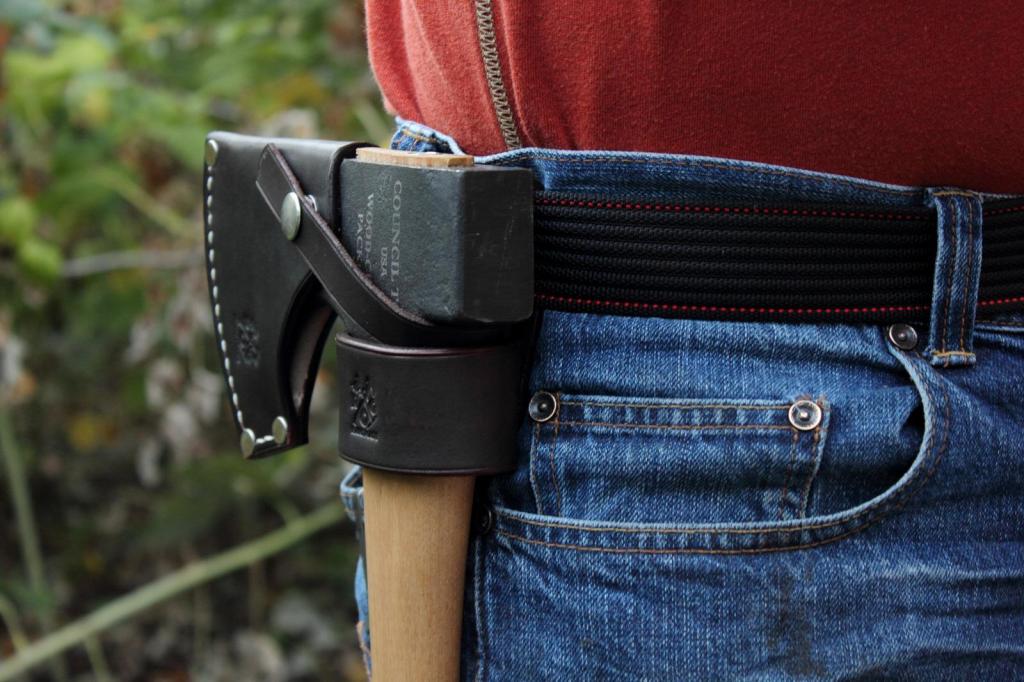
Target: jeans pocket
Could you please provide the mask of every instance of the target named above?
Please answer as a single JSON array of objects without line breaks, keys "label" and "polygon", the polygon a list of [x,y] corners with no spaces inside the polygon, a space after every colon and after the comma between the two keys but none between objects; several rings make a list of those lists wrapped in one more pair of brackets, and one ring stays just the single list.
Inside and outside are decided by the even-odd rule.
[{"label": "jeans pocket", "polygon": [[878,553],[908,542],[909,533],[898,531],[885,545],[844,543],[873,527],[901,528],[893,520],[931,499],[926,491],[948,448],[951,407],[946,380],[918,354],[890,348],[880,335],[862,337],[873,348],[872,363],[895,357],[881,381],[864,381],[868,363],[843,359],[823,371],[844,375],[831,383],[828,399],[814,398],[824,411],[816,444],[813,432],[797,434],[795,457],[785,401],[649,401],[563,394],[557,423],[531,427],[530,465],[540,510],[502,506],[513,498],[496,485],[491,530],[474,541],[471,559],[472,608],[467,610],[466,679],[715,679],[728,669],[730,678],[761,679],[766,671],[784,669],[803,679],[831,677],[822,648],[846,580],[857,586],[858,566],[882,560]]},{"label": "jeans pocket", "polygon": [[[586,395],[560,394],[555,419],[534,425],[530,461],[530,477],[539,513],[562,517],[635,523],[663,522],[684,523],[715,523],[780,521],[804,517],[828,429],[829,409],[827,399],[802,396],[793,401],[749,400],[663,400]],[[790,420],[790,409],[805,409],[808,421],[797,428]]]},{"label": "jeans pocket", "polygon": [[[591,552],[642,553],[743,553],[812,547],[849,536],[903,508],[925,486],[940,461],[947,442],[948,398],[943,380],[918,354],[889,349],[904,369],[905,383],[861,396],[853,386],[849,394],[815,398],[822,411],[822,421],[810,432],[796,432],[786,419],[790,403],[763,401],[715,401],[689,402],[628,400],[563,394],[557,422],[534,426],[528,472],[537,510],[508,508],[497,498],[495,531],[508,541]],[[858,368],[846,367],[853,377]]]}]

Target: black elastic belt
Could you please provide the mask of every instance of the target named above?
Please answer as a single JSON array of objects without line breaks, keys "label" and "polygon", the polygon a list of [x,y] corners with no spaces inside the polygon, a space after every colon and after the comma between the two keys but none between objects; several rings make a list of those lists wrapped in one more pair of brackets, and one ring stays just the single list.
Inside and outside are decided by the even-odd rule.
[{"label": "black elastic belt", "polygon": [[[929,208],[892,208],[800,204],[673,204],[544,192],[535,196],[536,287],[538,303],[544,308],[646,316],[730,319],[821,320],[865,322],[928,319],[936,260],[936,210]],[[984,251],[977,315],[1024,309],[1024,203],[1017,199],[986,202],[983,219]]]}]

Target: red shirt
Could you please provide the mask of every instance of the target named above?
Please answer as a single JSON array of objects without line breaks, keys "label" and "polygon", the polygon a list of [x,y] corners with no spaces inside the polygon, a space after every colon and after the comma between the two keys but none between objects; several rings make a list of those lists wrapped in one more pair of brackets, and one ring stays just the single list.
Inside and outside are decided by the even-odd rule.
[{"label": "red shirt", "polygon": [[[454,136],[468,153],[487,154],[518,145],[556,148],[636,150],[716,156],[752,160],[913,185],[952,185],[977,190],[1024,193],[1024,4],[1008,0],[901,2],[870,0],[801,3],[760,0],[548,0],[366,0],[371,63],[390,110]],[[508,103],[504,136],[496,112],[502,88]],[[493,50],[488,49],[487,15],[493,28]],[[491,80],[486,75],[484,54],[491,58]]]}]

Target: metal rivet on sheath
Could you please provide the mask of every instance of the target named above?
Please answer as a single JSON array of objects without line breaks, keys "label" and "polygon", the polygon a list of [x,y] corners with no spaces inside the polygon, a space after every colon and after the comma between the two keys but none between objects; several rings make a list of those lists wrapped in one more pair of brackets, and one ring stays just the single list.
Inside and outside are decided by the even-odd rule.
[{"label": "metal rivet on sheath", "polygon": [[300,200],[294,192],[289,192],[284,198],[281,204],[280,211],[280,219],[282,231],[289,240],[294,240],[298,234],[301,223],[302,216]]},{"label": "metal rivet on sheath", "polygon": [[888,337],[891,343],[903,350],[913,350],[916,346],[918,342],[918,335],[914,327],[908,324],[902,323],[898,323],[891,325],[888,329]]},{"label": "metal rivet on sheath", "polygon": [[272,428],[272,433],[275,444],[282,445],[286,440],[288,435],[288,423],[284,416],[279,416],[273,421]]},{"label": "metal rivet on sheath", "polygon": [[546,422],[553,418],[558,409],[558,401],[555,395],[546,391],[540,391],[533,395],[528,404],[528,414],[533,421],[540,423]]},{"label": "metal rivet on sheath", "polygon": [[251,429],[247,428],[242,431],[240,439],[240,444],[241,450],[244,456],[248,457],[254,452],[256,441],[255,433]]},{"label": "metal rivet on sheath", "polygon": [[213,166],[216,161],[219,149],[218,143],[212,139],[207,139],[205,147],[205,161],[208,166]]},{"label": "metal rivet on sheath", "polygon": [[788,417],[792,426],[797,429],[806,431],[815,429],[820,424],[822,417],[822,411],[820,406],[815,402],[808,400],[799,400],[792,404],[788,412]]}]

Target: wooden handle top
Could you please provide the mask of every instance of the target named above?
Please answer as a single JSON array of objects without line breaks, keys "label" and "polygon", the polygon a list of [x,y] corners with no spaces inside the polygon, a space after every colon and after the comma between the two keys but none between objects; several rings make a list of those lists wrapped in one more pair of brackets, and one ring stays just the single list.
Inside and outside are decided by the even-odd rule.
[{"label": "wooden handle top", "polygon": [[455,154],[442,154],[435,152],[415,152],[375,147],[363,147],[356,150],[356,158],[361,161],[389,165],[442,168],[469,167],[474,166],[474,157],[469,155]]}]

